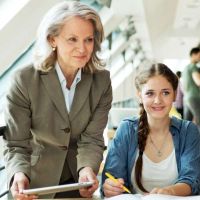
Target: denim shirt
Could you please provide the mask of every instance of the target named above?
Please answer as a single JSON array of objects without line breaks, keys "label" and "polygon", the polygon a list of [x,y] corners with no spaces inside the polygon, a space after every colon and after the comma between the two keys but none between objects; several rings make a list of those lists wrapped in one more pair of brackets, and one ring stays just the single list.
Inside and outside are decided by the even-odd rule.
[{"label": "denim shirt", "polygon": [[[188,121],[182,120],[172,117],[170,125],[170,130],[173,139],[176,157],[177,166],[178,170],[178,177],[175,183],[185,183],[190,185],[192,191],[192,195],[200,194],[200,135],[197,126],[192,123]],[[138,136],[137,132],[138,126],[138,119],[124,119],[120,124],[116,132],[116,136],[112,141],[109,149],[104,168],[102,173],[101,190],[103,194],[102,186],[106,178],[105,176],[105,172],[108,172],[117,178],[123,178],[126,186],[135,193],[134,189],[131,183],[131,174],[135,160],[138,148]],[[166,173],[171,173],[169,172],[166,171]]]}]

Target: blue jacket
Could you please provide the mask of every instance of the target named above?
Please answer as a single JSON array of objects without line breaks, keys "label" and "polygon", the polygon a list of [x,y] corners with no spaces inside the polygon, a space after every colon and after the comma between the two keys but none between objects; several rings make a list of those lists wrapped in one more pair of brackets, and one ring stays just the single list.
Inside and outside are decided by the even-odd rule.
[{"label": "blue jacket", "polygon": [[[175,183],[186,183],[190,185],[192,190],[192,195],[200,194],[200,135],[197,126],[192,123],[188,121],[182,120],[172,117],[171,120],[170,131],[172,135],[173,140],[175,149],[176,159],[178,171],[178,177]],[[131,174],[135,160],[138,148],[138,136],[137,132],[138,124],[138,119],[124,119],[121,123],[117,130],[115,137],[111,143],[106,160],[104,169],[102,173],[102,177],[101,188],[106,178],[105,171],[110,173],[117,178],[123,178],[126,186],[134,192],[134,188],[131,183]]]}]

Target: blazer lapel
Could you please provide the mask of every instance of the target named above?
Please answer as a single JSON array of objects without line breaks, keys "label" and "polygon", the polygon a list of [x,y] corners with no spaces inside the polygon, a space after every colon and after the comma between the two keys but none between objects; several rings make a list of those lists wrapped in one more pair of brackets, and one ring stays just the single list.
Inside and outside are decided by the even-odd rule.
[{"label": "blazer lapel", "polygon": [[76,115],[77,115],[81,108],[84,104],[89,94],[93,78],[92,80],[92,76],[94,75],[88,73],[84,73],[84,71],[81,76],[81,81],[77,84],[76,88],[72,105],[69,115],[70,120],[71,122]]},{"label": "blazer lapel", "polygon": [[49,95],[49,96],[55,105],[55,106],[63,118],[63,119],[69,123],[68,120],[68,116],[69,118],[67,111],[63,94],[57,74],[55,69],[50,70],[52,71],[46,72],[41,72],[41,78]]}]

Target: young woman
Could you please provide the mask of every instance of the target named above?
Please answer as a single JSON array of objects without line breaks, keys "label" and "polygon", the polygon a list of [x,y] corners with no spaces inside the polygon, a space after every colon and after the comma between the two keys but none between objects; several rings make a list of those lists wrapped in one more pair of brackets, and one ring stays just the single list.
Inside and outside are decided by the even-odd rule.
[{"label": "young woman", "polygon": [[[177,76],[164,64],[159,63],[155,64],[149,64],[139,68],[138,72],[135,78],[135,83],[141,107],[139,119],[129,119],[123,120],[119,127],[110,147],[107,157],[104,170],[102,174],[102,192],[107,197],[118,195],[124,192],[123,185],[127,187],[134,193],[146,193],[163,194],[183,196],[198,194],[199,190],[200,180],[200,135],[196,126],[191,122],[178,119],[174,117],[170,118],[169,113],[176,96],[176,91],[178,83]],[[105,172],[108,172],[118,179],[118,184],[105,176]]]},{"label": "young woman", "polygon": [[14,199],[22,200],[37,198],[35,195],[27,196],[21,193],[21,189],[42,187],[77,182],[93,181],[93,185],[91,187],[70,192],[46,195],[42,198],[91,197],[93,193],[98,187],[98,181],[96,175],[103,157],[104,146],[103,131],[106,125],[112,100],[112,90],[109,72],[104,69],[104,65],[98,57],[96,52],[100,51],[100,45],[103,39],[103,27],[99,16],[94,10],[79,2],[75,1],[63,1],[52,8],[44,17],[39,27],[35,46],[33,63],[16,72],[10,89],[7,95],[7,104],[5,116],[7,122],[8,130],[5,134],[5,138],[6,148],[5,152],[6,166],[8,174],[8,180]]}]

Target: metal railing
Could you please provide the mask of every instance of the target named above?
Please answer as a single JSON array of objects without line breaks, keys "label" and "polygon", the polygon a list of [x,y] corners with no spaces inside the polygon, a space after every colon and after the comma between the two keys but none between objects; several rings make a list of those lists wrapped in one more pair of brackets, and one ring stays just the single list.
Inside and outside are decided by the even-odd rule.
[{"label": "metal railing", "polygon": [[[0,126],[0,136],[3,136],[4,132],[6,128],[6,126]],[[10,190],[6,190],[0,193],[0,198],[1,198],[10,192],[8,191]],[[5,167],[2,163],[0,166],[0,172],[6,169],[5,168]]]}]

